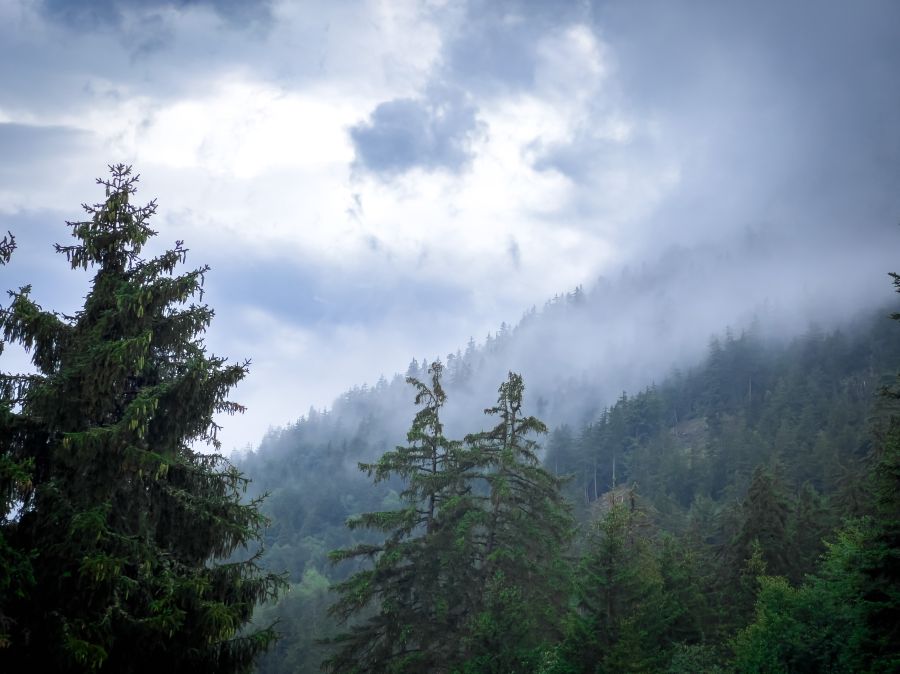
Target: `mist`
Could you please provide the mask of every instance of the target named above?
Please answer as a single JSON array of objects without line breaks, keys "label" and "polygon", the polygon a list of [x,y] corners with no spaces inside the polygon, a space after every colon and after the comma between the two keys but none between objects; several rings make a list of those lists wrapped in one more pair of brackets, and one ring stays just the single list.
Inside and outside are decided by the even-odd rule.
[{"label": "mist", "polygon": [[[885,581],[895,571],[900,433],[896,296],[900,259],[900,3],[890,0],[745,3],[656,0],[260,0],[0,0],[0,238],[11,231],[18,247],[0,265],[0,291],[25,287],[44,311],[0,305],[0,394],[0,480],[7,502],[0,524],[0,660],[110,670],[140,667],[284,671],[754,671],[767,667],[882,671],[898,660],[891,620],[898,603]],[[145,259],[185,245],[184,283],[171,284],[128,253],[143,244],[129,208],[157,200]],[[95,266],[75,272],[53,248],[98,201],[96,228],[75,233]],[[427,390],[439,361],[448,402]],[[16,377],[34,370],[30,348],[42,349],[41,378]],[[94,278],[102,279],[90,310],[82,310]],[[188,272],[211,265],[199,290]]]},{"label": "mist", "polygon": [[517,322],[531,309],[580,286],[590,298],[590,308],[521,338],[485,378],[488,402],[506,369],[522,370],[534,394],[588,376],[608,399],[697,361],[713,333],[743,329],[753,321],[788,338],[813,324],[839,324],[887,299],[883,281],[898,242],[900,128],[896,120],[899,11],[893,2],[799,2],[789,6],[675,5],[664,2],[481,3],[472,2],[367,4],[358,8],[272,1],[239,18],[232,3],[111,3],[104,13],[85,5],[8,3],[3,6],[5,68],[2,72],[0,228],[17,234],[20,252],[2,272],[4,289],[30,283],[43,306],[72,312],[86,289],[51,252],[83,201],[94,201],[92,181],[110,161],[128,160],[143,174],[140,197],[159,199],[157,251],[182,238],[191,250],[188,265],[212,264],[205,298],[218,312],[206,343],[217,354],[253,360],[251,375],[234,393],[248,414],[223,420],[225,448],[257,445],[268,428],[293,423],[310,407],[327,408],[347,389],[404,373],[411,357],[442,358]]}]

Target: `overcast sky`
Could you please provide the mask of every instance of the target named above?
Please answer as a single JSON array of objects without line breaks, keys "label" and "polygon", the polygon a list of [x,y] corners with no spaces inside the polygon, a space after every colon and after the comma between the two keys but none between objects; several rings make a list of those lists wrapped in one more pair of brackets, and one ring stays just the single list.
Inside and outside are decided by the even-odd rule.
[{"label": "overcast sky", "polygon": [[[559,292],[653,261],[677,249],[703,249],[772,233],[808,252],[804,274],[814,269],[856,303],[896,268],[900,193],[900,4],[896,0],[760,2],[422,0],[242,2],[238,0],[0,0],[0,229],[14,231],[21,246],[11,266],[0,269],[2,290],[30,282],[44,307],[73,312],[87,289],[87,277],[70,271],[51,245],[68,237],[63,221],[80,217],[79,203],[102,198],[92,181],[113,161],[133,164],[142,177],[140,197],[159,201],[157,251],[182,238],[190,249],[188,265],[211,264],[206,299],[218,312],[207,342],[218,355],[253,359],[252,373],[232,396],[250,407],[245,417],[226,421],[225,450],[257,443],[268,426],[294,421],[312,405],[323,407],[346,388],[406,369],[410,358],[444,355]],[[786,281],[786,265],[768,270],[774,294]],[[6,353],[3,369],[20,367],[21,354]]]}]

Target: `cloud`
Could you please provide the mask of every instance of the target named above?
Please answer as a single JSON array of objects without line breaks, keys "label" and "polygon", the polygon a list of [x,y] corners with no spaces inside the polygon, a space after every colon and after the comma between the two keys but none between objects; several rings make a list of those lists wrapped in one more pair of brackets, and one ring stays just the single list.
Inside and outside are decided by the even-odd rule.
[{"label": "cloud", "polygon": [[438,95],[427,98],[401,98],[380,103],[371,113],[368,120],[352,127],[350,133],[356,155],[355,166],[371,173],[388,177],[417,168],[428,171],[439,170],[460,172],[472,161],[474,143],[484,131],[484,125],[479,121],[476,108],[459,93]]},{"label": "cloud", "polygon": [[[731,265],[769,295],[797,299],[799,287],[818,273],[846,281],[848,297],[862,297],[862,274],[885,265],[900,208],[900,90],[893,83],[900,58],[900,5],[890,0],[852,5],[838,1],[703,6],[664,1],[384,0],[249,3],[172,1],[0,2],[0,231],[12,228],[23,244],[7,274],[44,288],[63,284],[64,265],[51,254],[45,266],[25,248],[40,230],[43,247],[65,237],[62,220],[79,218],[79,202],[95,200],[93,181],[111,160],[132,163],[143,176],[141,198],[159,197],[159,247],[185,238],[196,264],[213,264],[209,300],[217,311],[223,353],[257,360],[249,385],[269,393],[294,389],[275,403],[299,412],[354,384],[404,368],[410,356],[444,354],[558,292],[658,260],[674,244],[689,259],[703,259],[708,250],[743,250],[737,242],[749,229],[767,241],[782,241],[785,254],[752,266]],[[715,328],[749,295],[741,285],[721,283],[720,295],[738,287],[734,308],[708,294],[717,266],[698,284],[676,277],[662,308],[674,307],[702,333]],[[256,399],[247,430],[284,420]],[[809,280],[809,292],[833,296],[836,288]],[[259,18],[239,17],[240,7],[261,7]],[[70,308],[78,296],[57,299]],[[39,220],[58,229],[37,230]]]},{"label": "cloud", "polygon": [[[59,205],[63,193],[72,195],[66,189],[73,179],[69,171],[78,162],[78,158],[92,155],[92,138],[90,133],[81,129],[58,125],[37,125],[12,122],[0,123],[0,145],[3,157],[0,161],[0,213],[17,213],[23,210],[45,210]],[[47,189],[47,177],[52,177],[53,190]],[[69,202],[77,208],[82,199]]]},{"label": "cloud", "polygon": [[138,14],[141,20],[146,19],[149,12],[169,11],[178,11],[200,6],[210,8],[221,17],[236,26],[246,25],[251,22],[268,21],[271,17],[271,9],[269,0],[255,0],[251,3],[240,0],[44,0],[40,4],[41,10],[52,20],[84,29],[92,29],[118,28],[129,21],[129,15]]},{"label": "cloud", "polygon": [[454,25],[446,43],[443,74],[458,84],[482,95],[494,95],[532,89],[542,58],[542,39],[548,34],[557,32],[560,27],[581,21],[589,14],[588,6],[580,2],[547,2],[539,0],[471,0],[465,3],[464,17]]},{"label": "cloud", "polygon": [[44,126],[0,121],[0,145],[3,149],[4,161],[0,166],[0,170],[11,171],[34,159],[46,160],[60,154],[66,154],[76,150],[84,144],[86,134],[82,130],[63,126]]}]

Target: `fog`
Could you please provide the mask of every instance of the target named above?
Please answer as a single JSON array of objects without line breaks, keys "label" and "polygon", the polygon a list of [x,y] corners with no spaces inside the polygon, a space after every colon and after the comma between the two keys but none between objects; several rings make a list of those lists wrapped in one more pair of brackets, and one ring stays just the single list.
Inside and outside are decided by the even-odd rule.
[{"label": "fog", "polygon": [[[212,263],[207,299],[218,311],[207,341],[214,352],[254,361],[250,376],[233,396],[250,407],[243,419],[225,419],[225,449],[258,443],[267,427],[292,423],[310,407],[331,408],[342,391],[405,371],[410,358],[443,359],[536,308],[543,318],[529,321],[479,371],[461,405],[478,415],[509,368],[525,374],[528,396],[552,422],[591,415],[595,407],[699,361],[711,335],[755,326],[772,338],[790,338],[814,325],[851,327],[858,314],[887,303],[900,230],[900,86],[900,7],[895,2],[697,3],[645,2],[467,2],[262,3],[251,13],[230,2],[2,3],[0,78],[0,230],[12,229],[21,243],[13,263],[0,271],[3,290],[29,282],[45,307],[72,312],[86,289],[49,250],[83,201],[93,201],[92,180],[110,161],[134,162],[143,176],[141,195],[160,199],[158,249],[184,238],[191,249],[190,266]],[[544,303],[582,287],[586,304],[577,310]],[[3,369],[21,369],[23,358],[7,349]],[[587,389],[595,400],[583,409],[573,402]],[[411,408],[399,408],[396,427],[407,426]]]}]

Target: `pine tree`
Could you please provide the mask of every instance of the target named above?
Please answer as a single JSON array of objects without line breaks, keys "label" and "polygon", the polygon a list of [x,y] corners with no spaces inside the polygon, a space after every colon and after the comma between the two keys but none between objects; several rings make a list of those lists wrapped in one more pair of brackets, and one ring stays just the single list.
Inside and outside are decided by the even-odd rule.
[{"label": "pine tree", "polygon": [[350,520],[349,527],[379,530],[387,536],[382,544],[363,544],[331,554],[334,560],[370,558],[373,565],[336,586],[339,597],[331,612],[344,622],[369,612],[369,616],[332,641],[339,649],[324,665],[331,672],[496,672],[527,671],[559,628],[559,617],[567,598],[565,563],[561,556],[569,539],[570,517],[559,490],[561,482],[540,467],[530,433],[547,430],[539,420],[521,415],[523,384],[520,376],[512,374],[500,388],[499,404],[485,411],[500,416],[500,423],[490,431],[468,436],[465,444],[445,438],[440,413],[446,398],[441,382],[442,366],[434,363],[430,386],[410,377],[408,381],[417,388],[416,403],[420,406],[407,437],[409,443],[385,454],[377,463],[359,465],[379,482],[396,476],[406,481],[399,510],[366,513]]},{"label": "pine tree", "polygon": [[587,548],[576,573],[576,592],[577,610],[570,620],[563,648],[567,660],[576,671],[616,672],[625,671],[659,671],[660,665],[668,634],[684,609],[663,594],[664,578],[651,545],[646,512],[637,504],[634,489],[621,488],[607,494],[595,504],[596,519],[587,538]]},{"label": "pine tree", "polygon": [[568,594],[568,567],[563,555],[571,538],[572,528],[570,508],[561,495],[563,480],[551,474],[541,466],[536,454],[537,443],[531,435],[547,433],[546,427],[539,419],[522,413],[524,385],[521,375],[510,372],[506,381],[500,386],[497,404],[485,410],[486,414],[498,417],[498,423],[492,430],[468,436],[466,440],[472,451],[471,459],[476,472],[489,488],[479,544],[481,608],[474,614],[467,642],[468,671],[487,672],[527,671],[534,666],[543,649],[558,636]]},{"label": "pine tree", "polygon": [[462,478],[466,463],[460,443],[445,438],[440,413],[447,399],[441,381],[443,366],[437,361],[430,366],[430,386],[411,376],[406,380],[416,388],[415,403],[421,406],[407,435],[408,443],[384,454],[376,464],[359,464],[377,482],[399,476],[407,485],[400,495],[402,507],[397,510],[365,513],[348,521],[350,529],[365,528],[383,532],[387,536],[382,544],[362,544],[332,553],[333,561],[370,557],[372,568],[362,570],[334,587],[340,597],[330,610],[342,623],[368,610],[373,614],[332,641],[340,649],[323,664],[330,672],[408,672],[441,671],[458,659],[460,629],[472,600],[470,536],[478,517],[472,519],[473,503]]},{"label": "pine tree", "polygon": [[781,483],[774,474],[761,465],[756,467],[743,506],[743,521],[739,532],[734,543],[734,552],[739,562],[748,559],[753,541],[758,541],[767,572],[773,575],[787,575],[791,568],[791,562],[789,558],[788,523],[790,512],[788,501]]},{"label": "pine tree", "polygon": [[[30,378],[7,375],[0,382],[0,464],[0,538],[0,652],[10,644],[11,632],[15,630],[16,620],[6,613],[8,606],[15,600],[24,596],[34,581],[31,563],[33,551],[29,549],[17,549],[9,544],[7,527],[3,525],[10,519],[15,517],[16,510],[31,488],[34,464],[33,459],[25,454],[22,441],[27,435],[27,426],[18,423],[18,419],[13,413],[21,391]],[[16,247],[15,237],[9,233],[0,240],[0,266],[8,263]],[[0,339],[0,354],[3,350],[3,341]]]},{"label": "pine tree", "polygon": [[3,339],[21,344],[29,351],[38,374],[28,380],[2,375],[5,392],[20,383],[16,408],[2,411],[0,436],[4,454],[33,463],[32,482],[19,493],[18,514],[4,521],[2,535],[15,550],[31,552],[34,584],[3,607],[10,629],[8,646],[0,651],[0,670],[144,672],[233,672],[249,670],[255,656],[275,638],[273,630],[242,631],[257,604],[276,595],[282,578],[261,571],[254,556],[239,562],[231,555],[256,541],[266,522],[256,502],[241,502],[247,480],[219,454],[198,452],[194,445],[205,442],[219,449],[213,414],[241,412],[242,407],[227,400],[228,391],[246,375],[248,363],[233,363],[207,353],[201,337],[214,315],[209,307],[191,302],[201,292],[206,266],[175,276],[187,253],[181,242],[154,259],[141,259],[141,249],[155,233],[147,223],[156,211],[155,201],[141,208],[131,203],[138,178],[126,165],[115,165],[105,181],[106,200],[86,208],[89,220],[69,223],[75,244],[56,247],[75,269],[96,270],[83,308],[71,317],[44,310],[31,299],[28,286],[12,294],[12,304],[0,318]]},{"label": "pine tree", "polygon": [[[873,654],[873,670],[900,671],[900,409],[896,406],[900,398],[900,374],[893,386],[881,389],[882,406],[890,410],[887,428],[883,430],[872,466],[872,489],[876,521],[875,532],[862,567],[866,579],[863,598],[867,608],[867,625],[870,631],[870,647]],[[900,294],[900,274],[891,273],[895,290]],[[900,311],[890,314],[893,320],[900,320]]]}]

